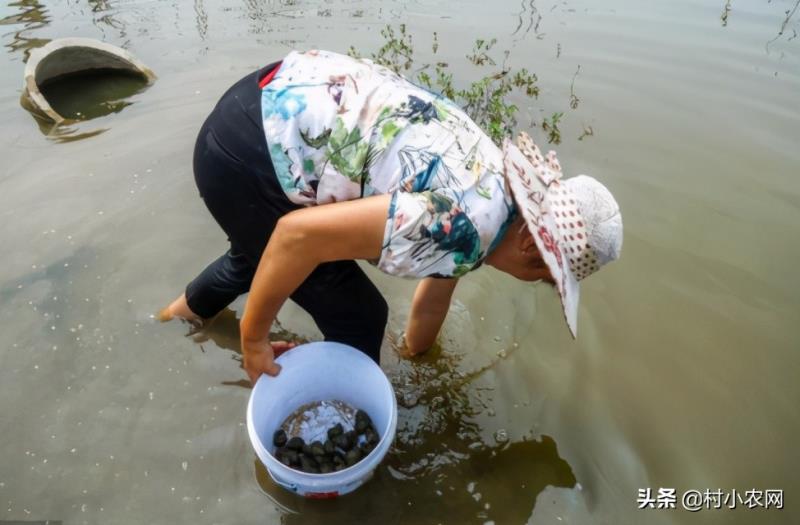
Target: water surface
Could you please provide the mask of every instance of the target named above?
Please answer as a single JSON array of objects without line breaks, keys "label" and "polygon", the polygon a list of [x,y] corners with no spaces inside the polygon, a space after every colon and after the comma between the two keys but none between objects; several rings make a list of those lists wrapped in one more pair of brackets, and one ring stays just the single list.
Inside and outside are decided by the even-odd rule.
[{"label": "water surface", "polygon": [[[66,523],[453,523],[764,524],[797,523],[800,344],[800,246],[800,108],[800,62],[794,1],[726,1],[480,2],[330,0],[148,2],[139,0],[42,3],[22,0],[1,5],[0,100],[0,237],[5,248],[0,276],[0,459],[0,520],[62,520]],[[452,63],[458,82],[475,77],[463,58],[477,37],[498,37],[497,50],[511,49],[507,63],[537,72],[543,93],[533,104],[520,100],[523,127],[555,111],[565,111],[559,157],[567,175],[586,172],[605,182],[618,198],[626,221],[622,259],[583,285],[578,341],[570,339],[552,290],[519,283],[486,267],[461,281],[437,351],[418,362],[400,361],[391,347],[407,316],[413,284],[367,270],[390,301],[391,315],[382,360],[401,401],[398,441],[372,481],[353,495],[334,502],[300,501],[271,483],[257,464],[243,424],[248,391],[238,360],[237,301],[207,333],[186,336],[186,326],[154,323],[150,315],[180,292],[191,278],[225,249],[226,240],[198,198],[191,171],[191,148],[202,121],[229,84],[295,48],[376,49],[380,27],[406,22],[420,55],[430,60],[430,34],[439,33],[439,59]],[[99,38],[130,50],[160,76],[124,110],[45,135],[18,102],[26,51],[51,39],[76,35]],[[785,490],[785,510],[637,510],[638,488]],[[290,304],[279,315],[285,328],[312,340],[319,334],[306,315]]]}]

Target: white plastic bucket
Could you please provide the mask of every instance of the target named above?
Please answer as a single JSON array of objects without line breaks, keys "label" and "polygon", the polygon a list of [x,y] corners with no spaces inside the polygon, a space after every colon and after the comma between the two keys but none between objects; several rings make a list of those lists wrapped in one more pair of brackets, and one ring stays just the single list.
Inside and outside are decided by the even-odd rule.
[{"label": "white plastic bucket", "polygon": [[[379,366],[362,352],[343,344],[331,342],[315,342],[294,347],[275,360],[283,367],[278,377],[262,375],[252,390],[247,409],[247,425],[250,438],[257,455],[275,482],[288,490],[307,497],[316,498],[333,497],[351,492],[368,480],[389,449],[394,438],[397,421],[397,404],[390,382]],[[271,454],[273,434],[288,416],[304,404],[329,400],[340,400],[369,414],[381,440],[368,456],[352,466],[339,471],[325,474],[304,473],[282,464]]]}]

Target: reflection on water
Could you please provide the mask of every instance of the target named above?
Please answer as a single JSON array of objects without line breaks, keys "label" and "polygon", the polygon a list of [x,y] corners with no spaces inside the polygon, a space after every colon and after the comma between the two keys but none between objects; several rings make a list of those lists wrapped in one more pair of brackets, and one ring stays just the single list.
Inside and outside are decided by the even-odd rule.
[{"label": "reflection on water", "polygon": [[67,120],[56,124],[35,106],[24,91],[20,98],[20,105],[27,110],[34,119],[40,132],[54,142],[65,143],[94,137],[108,130],[108,127],[85,128],[81,123],[97,118],[118,113],[134,103],[130,98],[144,90],[148,85],[147,79],[140,75],[117,69],[83,71],[50,79],[39,86],[41,92],[55,111]]},{"label": "reflection on water", "polygon": [[353,493],[333,500],[316,501],[301,498],[276,485],[258,459],[254,461],[257,481],[261,487],[284,513],[281,522],[286,525],[299,524],[331,525],[357,523],[405,524],[410,523],[484,523],[488,522],[518,524],[525,523],[532,513],[538,496],[547,486],[572,487],[577,483],[568,465],[558,455],[554,440],[544,436],[541,441],[525,441],[473,450],[429,467],[428,472],[412,475],[404,475],[404,456],[416,454],[413,448],[398,442],[370,480]]},{"label": "reflection on water", "polygon": [[23,51],[24,60],[27,60],[30,50],[45,45],[51,39],[43,38],[36,38],[28,35],[29,32],[45,27],[50,21],[47,10],[38,0],[20,0],[16,2],[11,2],[7,5],[20,11],[0,19],[0,26],[11,25],[19,25],[23,26],[12,33],[13,36],[9,42],[3,45],[11,52]]},{"label": "reflection on water", "polygon": [[800,0],[795,0],[794,6],[790,9],[786,11],[786,15],[781,23],[780,28],[775,36],[765,44],[768,52],[769,50],[769,46],[775,42],[787,33],[787,29],[791,28],[792,32],[790,36],[788,36],[787,41],[790,41],[798,37],[797,29],[793,27],[790,27],[790,23],[800,6]]},{"label": "reflection on water", "polygon": [[89,4],[92,8],[92,12],[101,12],[109,10],[111,5],[108,0],[87,0]]},{"label": "reflection on water", "polygon": [[203,0],[194,0],[194,8],[196,20],[196,24],[198,35],[201,40],[205,40],[208,29],[208,15],[204,7]]},{"label": "reflection on water", "polygon": [[728,18],[731,10],[731,0],[726,0],[725,3],[721,17],[722,26],[724,27],[727,26],[728,22]]},{"label": "reflection on water", "polygon": [[[122,17],[118,17],[111,3],[107,0],[86,0],[90,6],[93,18],[92,22],[94,26],[98,28],[102,35],[101,40],[108,40],[111,38],[118,38],[120,42],[118,45],[124,48],[128,46],[130,42],[126,40],[127,36],[127,25]],[[107,33],[107,29],[113,29],[115,34],[111,34]]]},{"label": "reflection on water", "polygon": [[542,20],[542,16],[536,4],[536,0],[521,0],[521,9],[518,15],[518,23],[511,35],[517,35],[521,31],[521,36],[525,37],[532,29],[536,38],[540,38],[540,34],[539,30]]},{"label": "reflection on water", "polygon": [[56,123],[48,117],[42,114],[37,106],[31,102],[25,91],[20,98],[20,104],[33,118],[40,132],[50,140],[56,143],[66,143],[89,138],[99,135],[108,130],[108,128],[99,128],[91,130],[82,130],[80,126],[69,122]]},{"label": "reflection on water", "polygon": [[[239,320],[234,311],[229,308],[225,308],[218,314],[204,328],[197,328],[189,324],[189,328],[186,336],[191,338],[193,342],[197,344],[202,352],[206,352],[205,345],[211,341],[216,347],[233,351],[231,358],[239,363],[239,367],[244,375],[239,328]],[[280,322],[276,320],[269,335],[271,341],[284,341],[302,344],[310,341],[283,328]],[[223,386],[237,386],[248,390],[253,387],[248,379],[241,378],[220,381]]]},{"label": "reflection on water", "polygon": [[78,126],[64,125],[56,125],[52,123],[46,123],[37,118],[37,124],[41,132],[50,140],[56,143],[68,143],[95,137],[108,131],[108,128],[100,128],[88,131],[82,131]]},{"label": "reflection on water", "polygon": [[36,123],[36,126],[39,130],[47,139],[59,144],[64,143],[91,138],[106,132],[109,128],[98,128],[86,131],[78,123],[67,121],[58,124],[45,115],[40,112],[38,107],[29,99],[26,92],[23,92],[19,99],[20,106],[26,109]]},{"label": "reflection on water", "polygon": [[[780,9],[783,8],[782,16],[778,20],[778,28],[773,37],[767,40],[764,46],[765,51],[769,54],[771,50],[771,46],[780,40],[790,42],[798,37],[798,29],[797,22],[794,20],[800,6],[800,0],[784,0],[781,2],[775,2],[775,14],[780,13]],[[720,18],[722,27],[727,27],[731,16],[738,14],[744,16],[751,15],[752,11],[748,12],[748,9],[742,9],[742,13],[737,13],[732,4],[731,0],[725,0]],[[743,8],[752,8],[752,6],[743,5]],[[781,59],[784,56],[782,52]]]},{"label": "reflection on water", "polygon": [[[556,523],[634,525],[765,525],[800,522],[792,497],[798,491],[796,437],[800,432],[798,370],[800,290],[796,276],[800,230],[798,75],[798,0],[638,2],[607,0],[465,2],[372,0],[177,1],[14,2],[3,4],[0,107],[0,236],[6,249],[0,274],[0,412],[4,426],[0,449],[0,520],[62,519],[65,523],[432,523]],[[566,335],[556,299],[539,289],[534,309],[527,292],[487,269],[465,278],[445,329],[444,348],[411,363],[386,356],[384,367],[397,391],[400,417],[396,443],[374,478],[353,494],[330,502],[305,501],[273,485],[254,456],[243,421],[249,388],[240,366],[238,320],[230,309],[205,330],[190,335],[178,323],[157,324],[148,317],[181,291],[187,279],[221,251],[226,241],[197,196],[191,173],[192,145],[203,119],[230,83],[293,47],[373,50],[386,23],[406,22],[422,51],[435,30],[454,65],[474,44],[476,19],[482,34],[513,50],[509,64],[539,73],[543,89],[533,113],[579,104],[575,118],[566,120],[559,156],[570,174],[585,171],[609,183],[626,215],[626,250],[621,260],[582,287],[579,340]],[[161,73],[161,81],[121,114],[44,132],[64,145],[43,139],[17,101],[24,55],[31,46],[70,34],[98,38],[126,46]],[[639,487],[689,489],[785,489],[785,510],[636,511]],[[373,276],[392,304],[392,330],[401,331],[411,292],[387,277]],[[316,339],[314,328],[290,307],[281,319],[299,334]],[[90,140],[77,140],[85,125],[112,128]],[[494,356],[513,343],[520,347],[495,363]],[[567,519],[564,508],[586,510],[580,519]],[[470,80],[469,71],[453,68],[460,80]]]}]

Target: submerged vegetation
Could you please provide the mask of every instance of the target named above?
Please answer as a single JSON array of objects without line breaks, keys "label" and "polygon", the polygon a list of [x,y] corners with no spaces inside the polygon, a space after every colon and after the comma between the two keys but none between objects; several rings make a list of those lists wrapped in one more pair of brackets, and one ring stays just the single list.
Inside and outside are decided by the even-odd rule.
[{"label": "submerged vegetation", "polygon": [[728,23],[728,19],[731,9],[731,0],[726,0],[721,17],[722,27],[726,27]]},{"label": "submerged vegetation", "polygon": [[[520,96],[526,99],[535,99],[539,96],[538,77],[525,68],[515,69],[506,64],[510,51],[503,52],[503,60],[499,64],[493,56],[496,39],[477,39],[470,54],[465,57],[470,64],[479,69],[479,78],[465,87],[457,87],[448,62],[443,61],[419,62],[415,57],[412,35],[408,31],[405,24],[400,24],[398,30],[388,25],[380,32],[385,42],[370,58],[375,62],[405,76],[425,87],[437,92],[459,104],[465,111],[489,136],[498,146],[504,138],[512,135],[517,128],[519,107],[510,101],[512,96]],[[547,135],[549,142],[557,144],[561,142],[561,133],[558,126],[564,112],[555,112],[549,117],[544,118],[540,124]],[[431,49],[434,60],[439,50],[438,34],[434,31]],[[575,110],[578,100],[571,91],[570,106]],[[351,46],[349,56],[362,57],[361,53]],[[413,75],[408,74],[413,69]]]}]

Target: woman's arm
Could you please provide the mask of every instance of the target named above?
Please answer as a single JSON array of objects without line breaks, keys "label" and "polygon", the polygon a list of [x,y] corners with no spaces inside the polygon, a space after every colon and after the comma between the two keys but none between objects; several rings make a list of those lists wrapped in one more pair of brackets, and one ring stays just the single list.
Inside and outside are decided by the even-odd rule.
[{"label": "woman's arm", "polygon": [[415,355],[426,351],[433,345],[449,309],[451,298],[458,279],[446,279],[426,278],[418,284],[415,291],[405,334],[405,347],[402,352],[407,355]]},{"label": "woman's arm", "polygon": [[390,198],[389,194],[361,199],[307,208],[291,212],[280,219],[263,253],[253,280],[240,325],[244,367],[253,383],[263,372],[275,376],[281,368],[274,363],[273,349],[268,338],[270,328],[281,306],[318,265],[328,261],[376,258],[380,256]]}]

